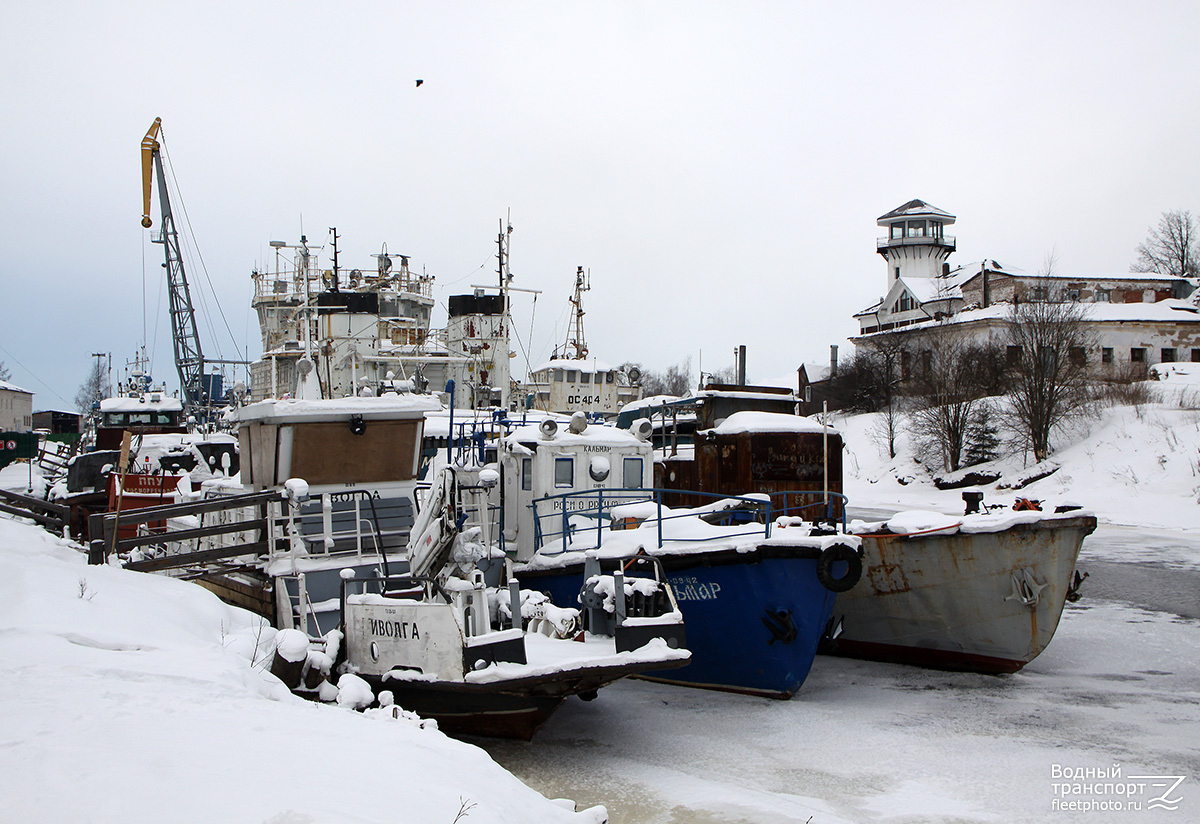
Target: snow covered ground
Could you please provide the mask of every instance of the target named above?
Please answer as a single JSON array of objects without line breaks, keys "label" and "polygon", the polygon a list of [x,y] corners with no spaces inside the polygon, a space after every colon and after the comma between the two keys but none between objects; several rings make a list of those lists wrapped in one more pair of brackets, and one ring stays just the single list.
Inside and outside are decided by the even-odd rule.
[{"label": "snow covered ground", "polygon": [[[1079,604],[1069,605],[1049,650],[1018,674],[995,677],[822,657],[795,699],[783,702],[629,681],[606,688],[595,702],[569,701],[532,743],[479,741],[486,751],[407,722],[314,705],[291,696],[262,670],[271,632],[197,587],[167,578],[86,566],[77,550],[31,526],[0,517],[0,654],[7,665],[0,683],[0,784],[6,821],[464,822],[593,821],[602,813],[573,814],[545,797],[571,796],[582,806],[605,804],[616,822],[809,822],[836,822],[1200,821],[1200,562],[1200,413],[1171,398],[1139,409],[1111,407],[1053,457],[1063,468],[1018,493],[1034,498],[1069,498],[1097,512],[1104,525],[1084,546],[1083,560],[1096,565]],[[839,422],[847,443],[846,488],[855,505],[893,510],[916,507],[962,512],[961,490],[937,491],[912,458],[884,459],[868,434],[873,421],[863,416]],[[1063,777],[1063,770],[1109,770],[1130,776],[1184,776],[1172,793],[1178,810],[1116,811],[1112,802],[1151,804],[1157,789],[1122,796]],[[23,467],[0,471],[0,488],[24,489]],[[1011,503],[1014,491],[983,487],[989,502]],[[1091,802],[1088,811],[1055,809],[1056,802]],[[1002,467],[1011,478],[1024,467],[1011,458]],[[1062,795],[1062,782],[1090,789]]]},{"label": "snow covered ground", "polygon": [[[1104,523],[1188,530],[1200,525],[1197,506],[1200,501],[1200,385],[1168,386],[1160,387],[1165,400],[1140,406],[1102,406],[1097,418],[1082,421],[1056,439],[1057,450],[1050,459],[1062,467],[1053,474],[1016,491],[998,486],[1019,477],[1027,467],[1019,454],[988,465],[1004,472],[999,482],[981,487],[986,501],[1010,505],[1016,495],[1051,501],[1071,500],[1095,512]],[[950,514],[963,512],[962,489],[937,490],[931,482],[942,467],[928,467],[914,461],[907,432],[901,432],[897,459],[888,459],[875,433],[880,415],[859,415],[835,420],[847,446],[844,458],[845,490],[852,505],[934,509]]]},{"label": "snow covered ground", "polygon": [[270,822],[274,824],[317,824],[321,822],[599,822],[603,810],[577,814],[538,795],[493,762],[487,753],[411,721],[310,703],[294,696],[267,672],[273,632],[248,612],[227,606],[201,587],[170,578],[86,565],[80,552],[38,528],[0,516],[0,657],[5,663],[0,689],[0,820],[15,822]]}]

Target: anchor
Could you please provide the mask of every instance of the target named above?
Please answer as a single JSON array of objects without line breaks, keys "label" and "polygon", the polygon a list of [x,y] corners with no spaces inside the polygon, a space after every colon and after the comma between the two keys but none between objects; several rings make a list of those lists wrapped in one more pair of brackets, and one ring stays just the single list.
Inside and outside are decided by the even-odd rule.
[{"label": "anchor", "polygon": [[1073,603],[1077,602],[1081,597],[1080,587],[1083,581],[1089,576],[1087,572],[1080,573],[1079,570],[1075,570],[1071,583],[1070,582],[1066,596],[1067,601]]},{"label": "anchor", "polygon": [[798,636],[798,631],[792,620],[792,615],[790,610],[773,611],[768,608],[761,620],[771,633],[773,637],[768,641],[768,645],[772,645],[777,641],[787,644],[795,641]]},{"label": "anchor", "polygon": [[1040,600],[1040,592],[1048,585],[1038,583],[1032,571],[1028,567],[1012,573],[1013,592],[1004,598],[1005,601],[1015,600],[1020,601],[1023,605],[1031,608],[1036,607]]}]

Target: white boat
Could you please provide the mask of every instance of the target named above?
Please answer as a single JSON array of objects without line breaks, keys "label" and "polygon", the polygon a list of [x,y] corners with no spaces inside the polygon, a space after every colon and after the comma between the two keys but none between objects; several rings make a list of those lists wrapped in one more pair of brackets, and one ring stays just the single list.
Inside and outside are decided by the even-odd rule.
[{"label": "white boat", "polygon": [[242,461],[242,487],[219,486],[187,516],[182,508],[145,509],[133,519],[170,518],[188,540],[174,540],[169,533],[114,542],[118,552],[137,544],[141,558],[126,565],[135,569],[174,569],[228,595],[243,587],[273,594],[275,624],[312,643],[291,687],[328,699],[331,683],[366,682],[375,698],[389,692],[399,706],[436,720],[446,731],[529,738],[567,696],[593,697],[599,688],[631,673],[686,664],[682,618],[659,567],[643,559],[595,570],[598,578],[624,578],[662,597],[632,604],[616,627],[579,626],[579,610],[568,604],[557,605],[509,577],[505,554],[495,547],[487,499],[498,477],[493,471],[441,465],[419,507],[418,471],[425,414],[440,408],[432,396],[396,393],[339,399],[308,398],[316,389],[303,379],[295,399],[262,401],[235,410]]}]

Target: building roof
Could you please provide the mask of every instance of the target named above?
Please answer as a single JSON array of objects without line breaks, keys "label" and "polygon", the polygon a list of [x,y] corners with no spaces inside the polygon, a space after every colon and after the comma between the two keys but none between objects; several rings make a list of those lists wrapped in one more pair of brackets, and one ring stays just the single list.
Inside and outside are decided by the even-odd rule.
[{"label": "building roof", "polygon": [[[1125,323],[1130,322],[1200,324],[1200,310],[1188,301],[1172,299],[1149,303],[1116,303],[1100,302],[1083,304],[1085,321],[1097,323]],[[1009,315],[1012,304],[1003,301],[984,308],[965,310],[941,320],[932,320],[909,324],[889,332],[906,333],[930,328],[939,325],[961,324],[984,321],[1004,321]],[[879,333],[856,336],[865,338]]]},{"label": "building roof", "polygon": [[614,367],[607,363],[594,358],[580,359],[569,359],[561,358],[545,362],[530,371],[536,373],[549,369],[567,369],[593,373],[613,371]]},{"label": "building roof", "polygon": [[1017,267],[1006,266],[993,259],[987,259],[963,264],[950,271],[950,277],[959,277],[959,284],[964,283],[969,279],[986,269],[988,272],[1008,275],[1016,277],[1027,277],[1029,273]]},{"label": "building roof", "polygon": [[924,201],[918,199],[914,199],[879,217],[880,222],[894,218],[921,215],[941,217],[951,222],[955,221],[955,216]]},{"label": "building roof", "polygon": [[6,381],[0,380],[0,390],[16,392],[31,395],[35,394]]}]

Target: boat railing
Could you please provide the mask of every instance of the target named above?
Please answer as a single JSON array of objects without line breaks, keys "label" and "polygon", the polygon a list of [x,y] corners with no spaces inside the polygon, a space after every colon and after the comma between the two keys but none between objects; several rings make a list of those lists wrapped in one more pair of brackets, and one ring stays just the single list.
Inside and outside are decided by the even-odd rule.
[{"label": "boat railing", "polygon": [[[586,533],[595,530],[596,540],[593,549],[602,545],[605,529],[622,527],[620,516],[614,520],[614,510],[622,506],[645,503],[650,517],[644,517],[632,506],[629,510],[628,528],[649,521],[654,523],[658,548],[668,543],[698,542],[712,540],[712,534],[691,536],[671,534],[670,523],[686,518],[700,518],[709,524],[728,527],[722,538],[749,536],[770,537],[773,523],[779,517],[799,517],[815,522],[832,522],[835,516],[835,502],[840,501],[842,529],[845,529],[845,497],[836,493],[804,490],[734,496],[716,493],[688,492],[690,496],[711,499],[711,503],[697,507],[670,509],[662,504],[663,496],[678,495],[678,490],[636,488],[632,489],[598,489],[565,493],[540,498],[533,502],[535,549],[545,552],[555,545],[559,547],[553,554],[581,548],[576,546]],[[804,503],[805,499],[821,495],[821,500]],[[592,522],[581,525],[580,518]]]}]

